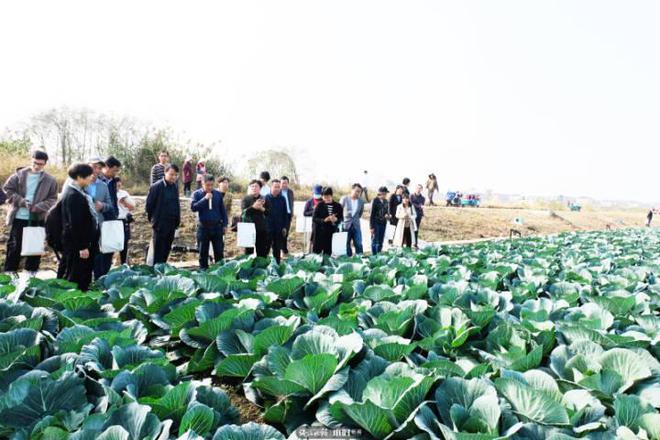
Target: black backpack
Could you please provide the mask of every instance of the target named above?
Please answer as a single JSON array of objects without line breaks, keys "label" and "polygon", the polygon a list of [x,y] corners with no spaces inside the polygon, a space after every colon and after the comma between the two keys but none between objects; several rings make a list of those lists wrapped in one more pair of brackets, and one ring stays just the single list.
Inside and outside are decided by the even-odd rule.
[{"label": "black backpack", "polygon": [[58,201],[48,212],[46,216],[45,222],[46,242],[54,251],[61,252],[63,247],[62,242],[63,228],[61,200]]}]

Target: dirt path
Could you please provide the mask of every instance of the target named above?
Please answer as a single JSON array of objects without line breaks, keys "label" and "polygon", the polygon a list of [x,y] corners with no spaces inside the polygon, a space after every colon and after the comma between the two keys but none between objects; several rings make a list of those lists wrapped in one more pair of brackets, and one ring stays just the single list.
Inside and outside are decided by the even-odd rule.
[{"label": "dirt path", "polygon": [[[496,237],[508,237],[512,228],[520,231],[523,236],[534,235],[543,235],[570,231],[626,228],[643,226],[645,218],[645,211],[603,211],[573,212],[567,211],[555,212],[553,216],[551,211],[501,208],[451,208],[435,206],[425,208],[425,215],[421,225],[420,240],[427,242],[452,243]],[[132,264],[140,264],[144,262],[152,233],[144,212],[144,197],[136,197],[138,206],[135,215],[136,222],[132,226],[132,238],[130,244],[130,260]],[[188,200],[181,200],[182,224],[179,237],[175,241],[175,245],[192,248],[196,246],[196,216],[190,209]],[[176,251],[172,253],[171,261],[175,263],[185,262],[194,264],[198,257],[196,253]],[[236,247],[235,234],[230,232],[226,237],[225,250],[227,258],[240,254],[243,250]],[[289,249],[293,253],[301,253],[303,248],[303,234],[291,233]],[[0,265],[4,262],[8,229],[4,224],[0,228]],[[55,269],[57,262],[50,252],[43,258],[42,269]],[[238,197],[235,196],[232,211],[237,214],[240,209]],[[513,218],[522,218],[522,225],[513,225]],[[0,207],[0,214],[4,214],[6,207]]]}]

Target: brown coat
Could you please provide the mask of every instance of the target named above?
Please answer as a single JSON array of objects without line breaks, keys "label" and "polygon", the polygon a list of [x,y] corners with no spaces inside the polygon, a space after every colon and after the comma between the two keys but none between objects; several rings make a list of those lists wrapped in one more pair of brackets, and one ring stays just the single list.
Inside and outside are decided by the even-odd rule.
[{"label": "brown coat", "polygon": [[[58,188],[55,178],[43,171],[41,177],[38,183],[34,198],[29,211],[36,216],[38,220],[43,221],[48,211],[57,201]],[[7,216],[7,224],[11,225],[20,207],[25,207],[25,201],[27,178],[30,168],[24,168],[19,170],[8,179],[3,188],[7,196],[7,203],[11,204],[11,209]]]}]

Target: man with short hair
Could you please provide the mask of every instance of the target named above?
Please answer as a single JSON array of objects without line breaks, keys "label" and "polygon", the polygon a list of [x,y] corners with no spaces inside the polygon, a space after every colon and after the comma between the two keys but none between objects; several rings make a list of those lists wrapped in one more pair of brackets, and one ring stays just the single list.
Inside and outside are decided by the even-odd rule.
[{"label": "man with short hair", "polygon": [[416,216],[416,227],[414,232],[415,234],[415,247],[417,247],[419,230],[420,230],[422,219],[424,215],[423,211],[425,202],[425,198],[422,193],[423,187],[421,184],[418,184],[414,193],[410,197],[410,201],[413,206],[415,210]]},{"label": "man with short hair", "polygon": [[260,173],[260,175],[259,179],[261,183],[261,188],[260,193],[262,197],[266,197],[270,192],[270,187],[268,184],[271,178],[271,177],[268,171],[264,171]]},{"label": "man with short hair", "polygon": [[[106,212],[103,216],[105,221],[110,220],[114,220],[119,218],[119,211],[117,191],[117,178],[121,170],[122,163],[113,156],[109,156],[103,163],[100,174],[98,176],[98,181],[106,184],[108,192],[111,208],[111,212]],[[112,265],[113,253],[100,253],[95,257],[94,270],[94,277],[97,279],[108,273]]]},{"label": "man with short hair", "polygon": [[191,208],[193,212],[197,212],[199,220],[197,232],[197,241],[198,245],[200,269],[207,269],[209,257],[209,245],[213,247],[215,262],[221,261],[224,257],[224,233],[228,224],[222,193],[214,189],[215,178],[208,174],[204,176],[204,180],[201,188],[195,191],[192,195]]},{"label": "man with short hair", "polygon": [[[118,213],[118,209],[112,201],[112,197],[108,186],[104,180],[103,171],[106,167],[105,161],[98,156],[94,156],[88,160],[88,164],[92,167],[93,171],[92,180],[84,189],[91,197],[95,207],[99,231],[101,231],[103,222],[117,219]],[[94,262],[94,278],[97,279],[106,274],[110,268],[112,255],[97,253]],[[113,167],[113,170],[119,168]]]},{"label": "man with short hair", "polygon": [[218,191],[222,194],[227,218],[231,220],[231,215],[233,198],[229,191],[229,187],[230,181],[227,176],[222,176],[217,180],[218,184]]},{"label": "man with short hair", "polygon": [[342,198],[341,203],[343,214],[343,229],[348,233],[347,242],[347,254],[350,258],[353,254],[351,242],[355,245],[355,252],[358,256],[363,253],[362,239],[360,221],[364,208],[364,202],[361,197],[362,191],[362,186],[358,183],[353,183],[351,194]]},{"label": "man with short hair", "polygon": [[281,254],[286,245],[286,240],[287,230],[290,220],[289,215],[287,211],[288,207],[288,202],[281,192],[281,181],[278,179],[273,179],[271,187],[271,193],[265,197],[266,201],[270,206],[269,214],[267,220],[271,247],[273,256],[278,264],[281,262]]},{"label": "man with short hair", "polygon": [[388,189],[384,186],[379,188],[377,197],[372,202],[370,218],[370,228],[372,236],[372,254],[375,255],[382,251],[387,224],[390,219],[389,208],[389,203],[387,199]]},{"label": "man with short hair", "polygon": [[270,247],[269,226],[267,222],[267,218],[270,210],[270,203],[260,194],[262,187],[261,181],[254,179],[249,184],[249,194],[241,201],[242,217],[242,221],[255,224],[256,237],[255,244],[255,248],[245,248],[245,254],[252,254],[256,250],[257,256],[263,257],[267,257]]},{"label": "man with short hair", "polygon": [[180,209],[178,188],[176,183],[178,178],[179,169],[175,164],[170,164],[165,167],[165,173],[163,178],[150,187],[146,202],[146,210],[148,219],[152,225],[153,233],[153,264],[166,263],[170,253],[176,230],[180,224]]},{"label": "man with short hair", "polygon": [[288,257],[289,252],[288,247],[288,238],[291,226],[294,210],[294,192],[289,186],[289,178],[286,176],[282,176],[280,180],[281,180],[281,192],[282,196],[286,199],[287,203],[287,213],[288,217],[287,230],[282,250],[284,258]]},{"label": "man with short hair", "polygon": [[[37,150],[32,153],[32,163],[30,167],[20,169],[7,180],[4,186],[8,203],[12,204],[7,219],[7,224],[11,227],[7,244],[7,251],[4,270],[14,272],[18,270],[20,264],[23,235],[25,226],[43,226],[47,212],[57,201],[57,183],[54,177],[44,171],[48,161],[48,156],[45,151]],[[39,269],[40,261],[40,256],[26,257],[25,269],[30,272],[35,272]]]},{"label": "man with short hair", "polygon": [[94,257],[98,251],[99,241],[99,233],[97,221],[97,209],[91,197],[85,190],[94,177],[93,169],[89,164],[79,163],[71,166],[68,170],[69,178],[62,193],[61,207],[62,225],[62,245],[63,249],[62,266],[63,277],[67,280],[76,283],[81,291],[88,290],[92,277]]},{"label": "man with short hair", "polygon": [[406,177],[402,179],[403,193],[402,195],[410,196],[410,192],[409,187],[411,180],[407,177]]},{"label": "man with short hair", "polygon": [[154,165],[151,170],[150,181],[150,185],[152,185],[159,181],[163,179],[165,171],[165,169],[169,162],[169,154],[165,151],[161,151],[158,156],[159,162]]}]

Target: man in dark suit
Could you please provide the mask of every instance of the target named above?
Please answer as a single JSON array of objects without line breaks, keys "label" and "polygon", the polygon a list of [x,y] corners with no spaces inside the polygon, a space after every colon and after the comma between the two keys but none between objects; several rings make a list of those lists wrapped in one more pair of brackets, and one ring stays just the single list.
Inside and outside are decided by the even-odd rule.
[{"label": "man in dark suit", "polygon": [[289,186],[289,178],[286,176],[284,176],[280,179],[281,183],[281,193],[283,197],[287,200],[287,209],[288,221],[286,231],[286,235],[284,240],[282,252],[284,258],[287,258],[289,253],[288,246],[288,236],[290,231],[294,210],[294,192]]},{"label": "man in dark suit", "polygon": [[146,210],[148,218],[154,231],[153,240],[154,257],[153,262],[155,264],[167,262],[176,230],[180,224],[180,214],[179,193],[177,183],[179,169],[176,165],[170,164],[166,166],[164,177],[151,186],[146,201]]}]

